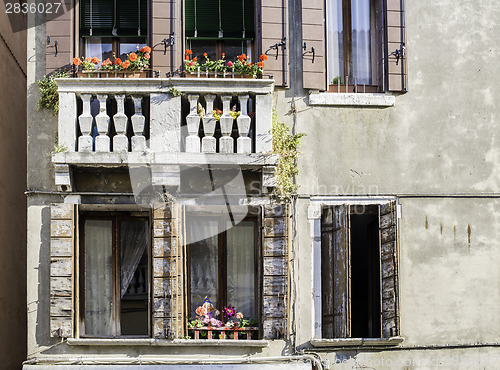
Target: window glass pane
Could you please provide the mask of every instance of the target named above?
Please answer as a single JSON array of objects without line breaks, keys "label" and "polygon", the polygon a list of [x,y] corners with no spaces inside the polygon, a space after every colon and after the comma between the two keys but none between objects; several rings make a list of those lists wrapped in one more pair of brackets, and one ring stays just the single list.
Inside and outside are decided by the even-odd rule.
[{"label": "window glass pane", "polygon": [[91,37],[93,38],[85,38],[85,57],[98,57],[101,61],[108,58],[112,58],[112,43],[111,38]]},{"label": "window glass pane", "polygon": [[208,58],[211,60],[217,60],[216,51],[216,41],[212,40],[189,40],[188,43],[189,47],[188,48],[193,51],[192,58],[197,57],[201,65],[205,62],[205,58],[203,56],[204,53],[207,53]]},{"label": "window glass pane", "polygon": [[236,308],[237,312],[241,312],[246,317],[256,317],[255,306],[255,287],[254,224],[252,221],[243,221],[227,231],[227,304]]},{"label": "window glass pane", "polygon": [[[190,284],[190,315],[194,318],[196,308],[202,305],[205,298],[208,298],[216,308],[220,309],[218,306],[218,290],[219,286],[218,275],[219,270],[218,267],[218,236],[215,230],[218,230],[218,221],[201,218],[189,218],[188,228],[189,239],[195,241],[188,246],[189,254]],[[199,241],[195,235],[213,235]]]},{"label": "window glass pane", "polygon": [[126,54],[128,54],[132,52],[137,52],[137,47],[141,48],[146,45],[146,40],[143,38],[120,38],[119,44],[119,48],[120,58],[123,60],[127,59],[126,58]]},{"label": "window glass pane", "polygon": [[343,31],[342,8],[342,0],[327,0],[327,41],[328,63],[328,69],[327,67],[329,85],[332,84],[334,79],[340,77],[343,82]]},{"label": "window glass pane", "polygon": [[84,323],[85,327],[85,334],[99,336],[109,336],[113,335],[113,314],[112,310],[113,292],[113,264],[112,241],[112,221],[108,220],[85,220],[85,239],[85,319]]},{"label": "window glass pane", "polygon": [[371,50],[371,42],[370,7],[370,0],[352,0],[351,6],[352,30],[352,50],[354,74],[358,84],[372,84]]},{"label": "window glass pane", "polygon": [[120,250],[121,266],[120,273],[121,277],[120,288],[120,294],[121,300],[120,311],[121,335],[148,335],[148,257],[147,253],[148,237],[148,223],[144,220],[125,220],[120,222]]},{"label": "window glass pane", "polygon": [[243,41],[237,40],[225,40],[223,44],[223,51],[225,54],[225,60],[229,61],[233,61],[233,62],[237,60],[237,56],[243,54],[249,55],[249,51],[247,47],[247,41],[241,40]]}]

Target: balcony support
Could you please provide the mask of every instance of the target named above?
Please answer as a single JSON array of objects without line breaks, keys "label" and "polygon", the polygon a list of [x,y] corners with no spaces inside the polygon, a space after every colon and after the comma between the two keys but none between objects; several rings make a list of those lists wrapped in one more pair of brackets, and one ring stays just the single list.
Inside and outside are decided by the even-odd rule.
[{"label": "balcony support", "polygon": [[128,152],[128,139],[126,135],[128,119],[124,112],[124,106],[125,94],[116,94],[115,98],[117,105],[117,113],[113,117],[114,127],[117,134],[113,138],[113,152]]},{"label": "balcony support", "polygon": [[217,95],[205,95],[206,107],[206,115],[202,118],[203,124],[204,135],[205,135],[202,139],[202,153],[216,153],[216,140],[213,136],[215,132],[216,123],[216,119],[214,118],[212,113],[213,109],[213,103]]},{"label": "balcony support", "polygon": [[106,112],[106,103],[108,95],[106,94],[98,94],[97,96],[100,106],[100,113],[95,117],[97,129],[99,134],[95,140],[95,152],[110,152],[110,139],[108,134],[110,119]]},{"label": "balcony support", "polygon": [[142,112],[142,96],[133,96],[133,100],[135,109],[135,113],[131,118],[134,135],[131,140],[132,142],[132,152],[138,152],[145,151],[147,147],[146,143],[146,139],[143,134],[145,127],[145,118]]},{"label": "balcony support", "polygon": [[220,118],[220,125],[222,137],[219,140],[219,153],[234,153],[234,141],[231,136],[234,119],[229,113],[230,111],[230,103],[233,96],[227,95],[222,95],[221,99],[223,104],[223,114]]},{"label": "balcony support", "polygon": [[186,118],[187,124],[188,135],[189,135],[186,139],[186,152],[197,153],[201,151],[200,139],[198,135],[199,128],[200,122],[200,118],[197,112],[198,94],[189,94],[188,98],[190,106],[190,112]]}]

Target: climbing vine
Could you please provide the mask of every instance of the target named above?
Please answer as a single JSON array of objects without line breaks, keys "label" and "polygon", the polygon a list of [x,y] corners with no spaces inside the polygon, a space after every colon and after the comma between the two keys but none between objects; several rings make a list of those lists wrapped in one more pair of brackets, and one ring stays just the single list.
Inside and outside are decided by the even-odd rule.
[{"label": "climbing vine", "polygon": [[298,173],[298,168],[296,160],[299,153],[298,148],[300,144],[300,138],[306,135],[304,133],[292,134],[289,127],[285,123],[280,121],[275,110],[273,110],[272,136],[273,152],[279,155],[276,171],[276,175],[277,185],[275,191],[276,196],[283,199],[288,200],[294,195],[296,194],[298,187],[294,180],[295,175]]},{"label": "climbing vine", "polygon": [[59,108],[59,98],[57,90],[57,85],[54,78],[63,78],[68,77],[68,71],[55,71],[51,76],[46,76],[42,79],[37,82],[39,86],[40,94],[40,98],[38,102],[38,109],[46,108],[52,111],[55,116],[58,114]]}]

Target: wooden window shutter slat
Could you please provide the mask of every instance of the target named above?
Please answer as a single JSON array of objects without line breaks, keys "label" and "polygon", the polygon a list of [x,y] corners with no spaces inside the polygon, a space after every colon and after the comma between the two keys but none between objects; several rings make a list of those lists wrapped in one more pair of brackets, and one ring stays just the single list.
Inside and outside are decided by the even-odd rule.
[{"label": "wooden window shutter slat", "polygon": [[[401,55],[401,51],[405,49],[406,45],[405,9],[405,0],[386,0],[385,29],[385,37],[387,53],[387,58],[385,66],[386,76],[386,90],[404,92],[408,90],[407,81],[407,60],[405,55]],[[396,50],[399,50],[399,60],[396,56]]]},{"label": "wooden window shutter slat", "polygon": [[398,284],[397,233],[396,201],[392,201],[384,205],[379,206],[379,222],[380,244],[380,267],[381,289],[381,313],[382,335],[385,338],[399,335],[398,297],[398,292],[397,288]]},{"label": "wooden window shutter slat", "polygon": [[[181,8],[183,1],[161,2],[156,1],[152,3],[151,26],[152,34],[150,38],[150,42],[151,46],[157,45],[152,50],[151,66],[153,70],[160,72],[160,77],[166,77],[166,74],[171,74],[180,69],[183,62],[182,58],[183,48],[183,40],[182,21],[183,17]],[[169,40],[172,36],[175,42],[167,47],[166,50],[162,42],[165,39]]]},{"label": "wooden window shutter slat", "polygon": [[61,203],[63,204],[51,204],[50,245],[50,336],[66,338],[73,336],[74,298],[73,294],[74,290],[74,246],[76,221],[75,218],[77,205]]},{"label": "wooden window shutter slat", "polygon": [[289,284],[288,253],[288,205],[280,204],[282,205],[267,205],[263,206],[263,226],[262,230],[263,242],[263,281],[264,285],[263,290],[263,299],[262,320],[263,336],[266,339],[273,339],[284,338],[287,334],[289,297],[288,288]]},{"label": "wooden window shutter slat", "polygon": [[162,203],[154,206],[153,213],[153,321],[153,338],[162,339],[166,338],[171,339],[181,337],[183,332],[183,301],[182,303],[183,292],[182,288],[183,284],[183,268],[181,248],[179,247],[177,230],[178,222],[178,207],[172,203]]},{"label": "wooden window shutter slat", "polygon": [[[59,13],[47,14],[46,18],[45,30],[46,34],[45,40],[50,36],[50,43],[46,45],[46,74],[49,74],[59,69],[63,68],[69,70],[71,67],[73,56],[73,39],[74,35],[73,30],[73,24],[74,10],[71,4],[63,2],[58,12]],[[56,40],[57,42],[57,56],[55,45]]]},{"label": "wooden window shutter slat", "polygon": [[[325,32],[325,5],[323,1],[304,1],[302,4],[302,37],[303,43],[306,43],[306,50],[302,50],[303,54],[302,60],[303,64],[303,87],[311,89],[327,90],[326,73],[326,63]],[[311,51],[314,47],[314,60]]]},{"label": "wooden window shutter slat", "polygon": [[333,297],[334,285],[334,235],[335,231],[334,218],[334,212],[333,207],[327,207],[322,210],[321,225],[321,291],[322,303],[321,307],[322,319],[322,338],[334,338],[334,301]]},{"label": "wooden window shutter slat", "polygon": [[274,45],[286,39],[286,48],[278,47],[278,57],[276,60],[276,50],[270,50],[268,54],[268,59],[265,63],[265,67],[264,74],[273,76],[276,86],[283,86],[285,87],[289,85],[289,63],[288,50],[289,46],[288,27],[288,2],[285,0],[278,1],[274,0],[261,0],[261,6],[259,18],[259,22],[261,34],[261,52],[264,53],[270,49]]},{"label": "wooden window shutter slat", "polygon": [[350,337],[351,328],[350,315],[350,228],[350,220],[347,205],[334,206],[334,255],[333,278],[334,282],[333,289],[334,321],[334,338],[345,338]]}]

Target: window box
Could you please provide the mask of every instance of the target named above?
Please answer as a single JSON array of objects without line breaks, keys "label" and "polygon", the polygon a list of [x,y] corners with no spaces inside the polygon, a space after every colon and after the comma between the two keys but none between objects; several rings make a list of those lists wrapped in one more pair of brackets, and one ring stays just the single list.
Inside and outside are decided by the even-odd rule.
[{"label": "window box", "polygon": [[90,71],[83,71],[77,72],[77,78],[147,78],[147,71],[117,71],[95,70]]},{"label": "window box", "polygon": [[189,329],[188,334],[194,333],[194,340],[203,339],[199,336],[204,334],[201,333],[206,333],[206,340],[217,339],[225,340],[230,339],[238,340],[240,339],[251,340],[254,333],[258,335],[258,327],[245,327],[241,328],[221,327],[199,327],[201,328]]}]

